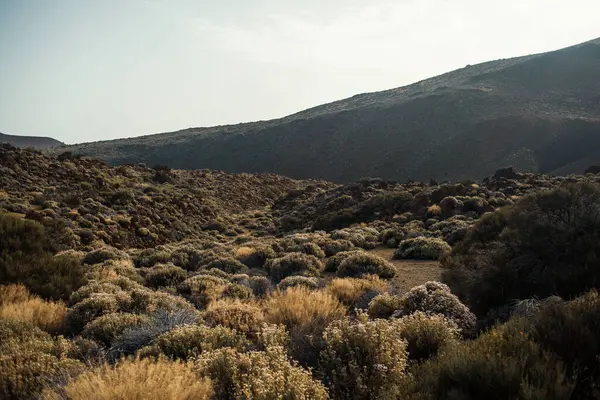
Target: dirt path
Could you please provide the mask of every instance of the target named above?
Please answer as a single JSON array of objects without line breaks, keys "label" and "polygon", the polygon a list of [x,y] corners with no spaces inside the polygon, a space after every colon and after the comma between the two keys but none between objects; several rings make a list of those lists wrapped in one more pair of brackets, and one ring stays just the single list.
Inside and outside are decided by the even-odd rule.
[{"label": "dirt path", "polygon": [[426,282],[434,280],[439,281],[441,277],[442,270],[438,261],[406,260],[393,260],[392,257],[395,249],[380,247],[369,251],[371,253],[387,260],[396,266],[398,273],[391,283],[391,288],[398,289],[401,293]]}]

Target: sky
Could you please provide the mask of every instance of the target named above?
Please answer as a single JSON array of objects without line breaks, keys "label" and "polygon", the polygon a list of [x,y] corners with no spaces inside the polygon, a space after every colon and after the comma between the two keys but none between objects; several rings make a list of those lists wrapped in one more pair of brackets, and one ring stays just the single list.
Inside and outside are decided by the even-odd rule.
[{"label": "sky", "polygon": [[600,37],[600,0],[362,0],[0,0],[0,132],[8,134],[50,136],[67,143],[95,141],[201,127],[279,118],[318,105],[366,92],[390,89],[479,62],[553,50]]}]

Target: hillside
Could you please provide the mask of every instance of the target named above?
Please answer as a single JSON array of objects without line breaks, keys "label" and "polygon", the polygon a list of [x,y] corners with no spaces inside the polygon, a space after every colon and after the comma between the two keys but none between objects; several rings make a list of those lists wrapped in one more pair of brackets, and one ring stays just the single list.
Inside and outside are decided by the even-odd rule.
[{"label": "hillside", "polygon": [[59,141],[52,138],[46,137],[24,136],[9,135],[0,133],[0,143],[7,143],[13,146],[24,148],[47,149],[64,145]]},{"label": "hillside", "polygon": [[273,172],[296,178],[315,178],[346,182],[369,176],[398,180],[417,179],[453,180],[483,178],[498,168],[511,165],[519,169],[547,173],[582,173],[586,167],[600,161],[600,39],[546,54],[494,61],[467,67],[404,87],[381,92],[364,94],[308,110],[277,120],[207,128],[193,128],[175,132],[118,140],[83,144],[69,147],[74,152],[104,159],[112,164],[144,162],[149,165],[166,164],[175,168],[208,168],[234,172]]}]

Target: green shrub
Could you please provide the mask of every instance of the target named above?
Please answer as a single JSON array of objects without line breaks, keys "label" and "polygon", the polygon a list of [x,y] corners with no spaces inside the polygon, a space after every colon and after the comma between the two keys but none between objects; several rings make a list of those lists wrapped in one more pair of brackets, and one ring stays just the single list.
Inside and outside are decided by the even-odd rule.
[{"label": "green shrub", "polygon": [[220,258],[210,262],[206,267],[206,269],[210,269],[214,268],[225,272],[229,274],[233,274],[246,273],[249,268],[239,261],[233,258]]},{"label": "green shrub", "polygon": [[325,253],[316,243],[310,242],[303,243],[297,244],[291,247],[286,249],[288,253],[289,252],[297,252],[305,254],[312,255],[318,258],[325,258]]},{"label": "green shrub", "polygon": [[301,253],[290,253],[283,257],[270,260],[265,266],[271,278],[278,282],[289,276],[295,275],[312,276],[316,277],[320,275],[321,263],[315,256],[308,255]]},{"label": "green shrub", "polygon": [[225,347],[229,347],[237,349],[241,351],[250,347],[250,343],[244,336],[239,334],[234,330],[221,326],[210,327],[199,325],[184,325],[176,328],[157,337],[152,346],[140,350],[140,355],[145,356],[157,356],[164,355],[172,359],[176,358],[184,360],[197,356],[204,352],[210,351]]},{"label": "green shrub", "polygon": [[329,240],[322,244],[322,248],[326,256],[329,257],[333,256],[338,253],[347,251],[351,250],[354,246],[351,241],[340,239],[342,240]]},{"label": "green shrub", "polygon": [[425,259],[438,260],[444,255],[450,252],[451,248],[444,240],[436,238],[419,237],[415,238],[411,238],[401,241],[398,248],[394,254],[394,258],[399,259]]},{"label": "green shrub", "polygon": [[407,363],[406,341],[401,338],[394,324],[386,320],[367,321],[366,315],[359,315],[358,321],[351,321],[346,319],[332,322],[326,329],[323,335],[325,344],[321,354],[319,368],[334,399],[355,399],[394,398],[400,384],[404,376]]},{"label": "green shrub", "polygon": [[544,298],[555,294],[565,298],[573,297],[588,289],[600,288],[600,189],[596,183],[567,184],[550,191],[543,191],[525,196],[514,205],[483,216],[463,241],[459,243],[443,263],[446,268],[442,278],[478,315],[483,316],[490,310],[504,305],[515,300],[535,297]]},{"label": "green shrub", "polygon": [[441,350],[457,344],[460,334],[459,330],[456,324],[442,315],[432,315],[421,312],[416,312],[412,314],[398,319],[395,323],[401,337],[407,341],[407,349],[409,359],[419,361],[436,356]]},{"label": "green shrub", "polygon": [[311,289],[317,289],[320,284],[318,278],[313,277],[309,277],[294,275],[295,276],[290,276],[283,279],[277,286],[278,290],[284,291],[291,287],[298,286],[302,286]]},{"label": "green shrub", "polygon": [[170,264],[156,264],[147,272],[145,277],[146,285],[150,287],[155,288],[171,286],[175,286],[184,281],[187,277],[187,272],[183,268]]},{"label": "green shrub", "polygon": [[360,250],[343,251],[336,254],[330,257],[326,262],[324,270],[325,272],[336,273],[338,269],[341,262],[352,255],[365,253],[362,249],[358,249]]},{"label": "green shrub", "polygon": [[81,287],[70,295],[69,304],[72,306],[88,298],[95,293],[118,294],[122,295],[126,295],[126,292],[122,288],[111,281],[90,281],[89,283]]},{"label": "green shrub", "polygon": [[414,385],[405,385],[399,398],[410,398],[419,392],[423,398],[476,400],[483,399],[522,399],[526,400],[543,399],[572,399],[573,385],[566,375],[563,367],[554,357],[543,351],[522,332],[512,329],[495,329],[475,340],[448,347],[439,357],[427,361],[414,371]]},{"label": "green shrub", "polygon": [[125,252],[111,247],[104,247],[99,249],[91,251],[85,256],[83,260],[83,264],[90,265],[98,264],[106,261],[113,260],[125,260],[129,259],[129,255]]},{"label": "green shrub", "polygon": [[202,354],[196,361],[196,368],[199,374],[211,379],[215,392],[215,398],[226,400],[247,399],[265,400],[274,399],[310,399],[321,400],[328,399],[327,391],[320,382],[312,377],[310,372],[288,361],[287,355],[282,347],[273,346],[264,351],[254,351],[242,353],[230,348],[224,348]]},{"label": "green shrub", "polygon": [[382,258],[368,253],[358,253],[350,256],[344,259],[340,264],[337,270],[336,275],[339,277],[356,277],[358,278],[367,275],[376,275],[384,279],[388,279],[394,277],[396,272],[394,266],[392,265]]},{"label": "green shrub", "polygon": [[220,297],[224,299],[236,299],[244,301],[250,300],[254,298],[254,295],[252,289],[246,286],[240,284],[232,283],[225,286],[222,291]]},{"label": "green shrub", "polygon": [[95,319],[103,315],[117,312],[119,309],[119,301],[115,295],[103,293],[98,293],[90,296],[72,307],[67,314],[67,324],[69,331],[75,334],[81,332],[86,325]]},{"label": "green shrub", "polygon": [[373,298],[369,303],[367,312],[370,317],[375,319],[379,318],[386,319],[391,317],[395,311],[401,307],[401,300],[399,296],[394,295],[387,293],[383,293]]},{"label": "green shrub", "polygon": [[452,294],[448,286],[438,282],[428,282],[410,290],[401,297],[401,307],[394,314],[395,317],[406,316],[418,311],[428,314],[440,314],[444,316],[457,324],[464,334],[470,334],[475,326],[476,317],[456,296]]},{"label": "green shrub", "polygon": [[149,318],[146,316],[127,313],[111,313],[99,317],[88,323],[84,328],[81,334],[82,337],[93,340],[106,346],[109,348],[113,341],[126,330],[132,327],[148,322]]},{"label": "green shrub", "polygon": [[204,308],[211,302],[219,298],[225,286],[229,284],[229,282],[221,278],[207,275],[198,275],[187,279],[177,287],[177,291],[199,308]]}]

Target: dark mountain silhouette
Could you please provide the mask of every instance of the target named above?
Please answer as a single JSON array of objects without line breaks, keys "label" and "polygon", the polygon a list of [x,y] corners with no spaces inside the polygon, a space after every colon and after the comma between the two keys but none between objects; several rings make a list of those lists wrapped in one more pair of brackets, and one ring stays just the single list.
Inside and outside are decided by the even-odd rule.
[{"label": "dark mountain silhouette", "polygon": [[113,164],[143,162],[150,165],[164,164],[177,168],[208,168],[236,172],[273,172],[297,178],[316,178],[345,182],[368,176],[399,180],[428,178],[456,180],[489,176],[498,168],[511,165],[520,170],[547,173],[582,173],[587,167],[600,163],[600,39],[560,50],[536,55],[494,61],[470,66],[407,86],[381,92],[362,94],[343,100],[313,108],[281,119],[209,128],[192,128],[180,131],[128,139],[83,144],[67,148],[73,152],[102,158]]},{"label": "dark mountain silhouette", "polygon": [[6,134],[0,133],[0,143],[7,143],[13,146],[21,148],[50,149],[51,148],[61,146],[64,144],[59,141],[52,138],[47,137],[25,136],[8,135]]}]

